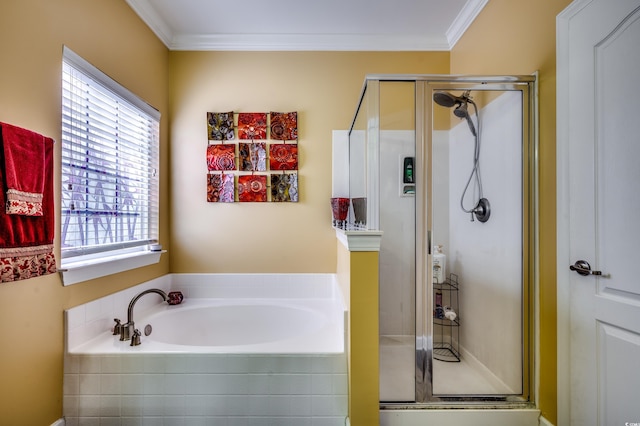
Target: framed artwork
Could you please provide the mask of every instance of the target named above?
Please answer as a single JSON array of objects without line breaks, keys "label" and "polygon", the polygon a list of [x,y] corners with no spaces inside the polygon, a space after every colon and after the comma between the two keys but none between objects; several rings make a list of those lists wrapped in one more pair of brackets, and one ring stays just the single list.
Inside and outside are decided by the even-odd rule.
[{"label": "framed artwork", "polygon": [[234,113],[232,111],[223,113],[215,112],[207,112],[207,122],[208,140],[221,141],[228,140],[232,140],[235,138],[234,127]]},{"label": "framed artwork", "polygon": [[241,202],[267,202],[267,176],[263,175],[243,175],[238,177],[238,200]]},{"label": "framed artwork", "polygon": [[242,140],[262,140],[266,139],[267,129],[267,113],[239,113],[238,118],[238,138]]}]

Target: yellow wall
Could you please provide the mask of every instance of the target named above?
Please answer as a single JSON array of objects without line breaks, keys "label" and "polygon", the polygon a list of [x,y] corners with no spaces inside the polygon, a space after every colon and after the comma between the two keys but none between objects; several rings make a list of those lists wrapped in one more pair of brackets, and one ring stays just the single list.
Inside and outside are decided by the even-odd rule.
[{"label": "yellow wall", "polygon": [[[127,5],[124,0],[3,0],[0,9],[0,121],[27,128],[54,138],[57,142],[55,171],[59,171],[61,130],[61,77],[62,45],[67,46],[164,113],[161,126],[162,165],[161,241],[168,246],[167,151],[168,51]],[[57,274],[14,283],[0,283],[0,424],[15,426],[49,425],[62,416],[63,328],[63,310],[168,272],[168,260],[163,259],[160,264],[137,271],[103,279],[90,284],[79,284],[64,289]],[[56,199],[59,199],[59,177],[56,183]],[[59,255],[59,230],[55,243]]]},{"label": "yellow wall", "polygon": [[[390,53],[386,52],[170,52],[171,149],[172,233],[171,268],[173,272],[336,272],[335,234],[330,224],[331,170],[331,130],[349,128],[365,75],[371,73],[449,73],[449,52]],[[215,204],[206,202],[206,112],[229,112],[298,111],[299,157],[299,185],[300,201],[296,203],[269,203]]]},{"label": "yellow wall", "polygon": [[557,415],[556,385],[556,200],[555,149],[556,115],[556,77],[555,16],[569,4],[570,0],[543,0],[535,1],[491,0],[451,52],[451,74],[530,74],[539,70],[539,108],[540,116],[539,141],[540,233],[540,304],[539,308],[540,322],[540,385],[539,406],[546,419],[555,424]]},{"label": "yellow wall", "polygon": [[348,349],[349,369],[349,416],[352,426],[379,425],[379,420],[379,362],[379,332],[378,309],[379,305],[378,284],[378,278],[379,252],[350,252],[350,266],[349,273],[350,279],[349,328],[349,345]]}]

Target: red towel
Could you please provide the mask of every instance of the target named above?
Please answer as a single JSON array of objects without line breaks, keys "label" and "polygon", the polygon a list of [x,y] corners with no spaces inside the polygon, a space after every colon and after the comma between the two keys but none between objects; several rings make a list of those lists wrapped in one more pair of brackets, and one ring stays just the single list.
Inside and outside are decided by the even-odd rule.
[{"label": "red towel", "polygon": [[1,122],[0,127],[4,156],[4,163],[6,191],[6,213],[33,216],[43,216],[42,201],[44,185],[44,167],[45,137],[37,133]]},{"label": "red towel", "polygon": [[[55,214],[53,182],[53,139],[44,136],[43,183],[42,216],[30,216],[11,214],[6,214],[5,209],[0,208],[0,282],[15,281],[52,273],[56,272],[56,264],[53,249],[53,243],[55,232]],[[5,166],[4,149],[0,146],[0,182],[5,181]],[[6,195],[4,190],[0,190],[0,207],[6,203]],[[6,125],[2,125],[3,132]]]}]

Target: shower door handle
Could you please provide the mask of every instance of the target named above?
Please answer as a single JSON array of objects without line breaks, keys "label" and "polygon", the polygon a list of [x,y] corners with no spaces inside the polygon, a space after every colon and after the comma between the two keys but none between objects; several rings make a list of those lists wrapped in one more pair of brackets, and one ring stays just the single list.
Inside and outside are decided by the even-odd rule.
[{"label": "shower door handle", "polygon": [[577,260],[574,265],[570,265],[569,268],[570,270],[575,271],[580,275],[584,276],[593,275],[598,275],[598,276],[602,275],[602,271],[592,271],[590,265],[587,261],[583,260]]}]

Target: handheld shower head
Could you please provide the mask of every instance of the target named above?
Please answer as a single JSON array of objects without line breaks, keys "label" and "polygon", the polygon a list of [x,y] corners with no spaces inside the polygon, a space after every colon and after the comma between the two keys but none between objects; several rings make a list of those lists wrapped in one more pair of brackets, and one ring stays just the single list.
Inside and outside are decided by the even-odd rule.
[{"label": "handheld shower head", "polygon": [[472,103],[475,107],[474,103],[471,99],[469,91],[465,91],[460,97],[454,95],[448,92],[440,91],[436,91],[433,95],[433,99],[438,105],[449,108],[455,106],[453,113],[455,116],[461,119],[466,119],[470,130],[473,136],[476,136],[476,130],[470,117],[468,110],[468,103]]},{"label": "handheld shower head", "polygon": [[453,113],[456,117],[463,118],[468,118],[469,116],[467,106],[467,102],[465,101],[459,105],[454,109]]}]

